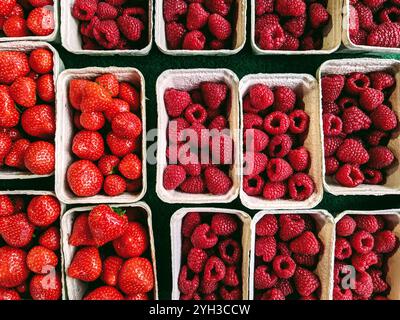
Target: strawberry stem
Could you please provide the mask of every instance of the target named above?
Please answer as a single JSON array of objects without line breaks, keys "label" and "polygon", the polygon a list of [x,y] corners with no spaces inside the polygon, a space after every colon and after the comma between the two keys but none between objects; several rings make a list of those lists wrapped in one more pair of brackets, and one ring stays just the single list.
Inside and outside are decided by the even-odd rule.
[{"label": "strawberry stem", "polygon": [[126,212],[127,211],[122,208],[112,208],[112,210],[120,216],[123,216]]}]

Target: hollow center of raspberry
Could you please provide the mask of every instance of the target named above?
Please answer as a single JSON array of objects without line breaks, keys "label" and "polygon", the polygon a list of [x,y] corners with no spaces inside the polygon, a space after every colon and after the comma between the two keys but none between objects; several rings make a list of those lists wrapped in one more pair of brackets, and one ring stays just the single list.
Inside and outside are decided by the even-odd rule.
[{"label": "hollow center of raspberry", "polygon": [[257,179],[250,179],[248,182],[249,187],[253,188],[257,187],[258,183],[257,184]]},{"label": "hollow center of raspberry", "polygon": [[202,113],[198,110],[197,110],[192,113],[192,114],[195,119],[200,119],[202,115]]},{"label": "hollow center of raspberry", "polygon": [[392,22],[398,22],[400,16],[398,12],[390,12],[388,15],[389,20]]},{"label": "hollow center of raspberry", "polygon": [[286,261],[282,261],[280,265],[280,269],[282,270],[286,270],[290,268],[290,266],[288,262]]},{"label": "hollow center of raspberry", "polygon": [[[282,146],[283,145],[279,144],[275,146],[274,145],[273,153],[276,154],[280,153],[282,150]],[[275,169],[272,170],[275,172],[276,172],[277,168],[275,165]]]},{"label": "hollow center of raspberry", "polygon": [[298,194],[300,194],[304,192],[305,190],[305,186],[303,185],[298,185],[295,187]]},{"label": "hollow center of raspberry", "polygon": [[299,128],[301,126],[302,122],[302,118],[300,117],[294,117],[293,119],[295,127]]},{"label": "hollow center of raspberry", "polygon": [[211,277],[215,277],[219,275],[219,273],[216,267],[217,266],[213,266],[213,267],[210,272]]},{"label": "hollow center of raspberry", "polygon": [[365,238],[361,240],[361,243],[362,247],[368,248],[372,247],[373,243],[372,245],[372,239],[370,238]]},{"label": "hollow center of raspberry", "polygon": [[225,251],[227,256],[231,257],[234,253],[235,249],[232,245],[227,245]]},{"label": "hollow center of raspberry", "polygon": [[273,118],[271,122],[271,126],[274,128],[279,128],[281,125],[281,120],[278,118]]},{"label": "hollow center of raspberry", "polygon": [[367,87],[366,86],[366,82],[362,79],[357,79],[354,83],[356,87],[361,88]]}]

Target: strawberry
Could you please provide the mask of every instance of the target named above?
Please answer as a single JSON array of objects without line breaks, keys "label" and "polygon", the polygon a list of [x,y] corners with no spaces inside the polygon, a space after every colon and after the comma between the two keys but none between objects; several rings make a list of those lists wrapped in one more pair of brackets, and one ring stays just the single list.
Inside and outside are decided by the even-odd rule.
[{"label": "strawberry", "polygon": [[44,247],[40,246],[34,246],[28,253],[26,260],[27,265],[29,269],[33,272],[37,274],[47,274],[57,266],[58,262],[58,258],[56,254],[52,251]]},{"label": "strawberry", "polygon": [[120,271],[118,282],[119,288],[126,294],[131,295],[141,293],[146,293],[152,290],[154,286],[154,280],[153,267],[150,261],[145,258],[136,257],[128,260],[124,263]]},{"label": "strawberry", "polygon": [[103,261],[101,279],[104,283],[111,286],[115,286],[117,285],[119,272],[122,266],[124,261],[120,257],[114,256],[109,256]]},{"label": "strawberry", "polygon": [[2,163],[4,158],[10,153],[12,146],[12,141],[10,137],[5,133],[0,133],[0,163]]},{"label": "strawberry", "polygon": [[27,210],[27,214],[28,218],[35,226],[44,227],[48,226],[55,222],[59,218],[61,211],[61,207],[59,201],[55,197],[48,195],[40,195],[42,196],[37,196],[32,199],[29,204]]},{"label": "strawberry", "polygon": [[142,177],[142,162],[140,158],[135,154],[129,154],[122,158],[118,166],[118,168],[120,172],[124,177],[128,179],[135,180],[141,177]]},{"label": "strawberry", "polygon": [[14,81],[9,90],[11,98],[18,104],[22,106],[27,108],[32,107],[36,104],[36,85],[35,81],[28,77],[19,77]]},{"label": "strawberry", "polygon": [[34,174],[41,175],[46,175],[50,174],[54,172],[55,164],[55,151],[54,144],[48,142],[42,141],[38,141],[30,144],[25,153],[24,162],[25,166],[28,170]]},{"label": "strawberry", "polygon": [[104,155],[99,159],[98,163],[98,167],[101,172],[104,176],[107,176],[112,174],[115,173],[117,168],[120,161],[119,158],[113,155]]},{"label": "strawberry", "polygon": [[0,288],[0,301],[5,300],[21,300],[21,298],[17,291],[10,289]]},{"label": "strawberry", "polygon": [[147,294],[145,293],[139,293],[141,294],[130,295],[125,297],[125,300],[138,300],[142,301],[145,300],[149,300],[149,298]]},{"label": "strawberry", "polygon": [[[43,48],[37,48],[39,49],[35,49],[30,53],[29,60],[29,65],[32,70],[40,74],[46,74],[52,72],[54,65],[53,58],[53,54],[50,50]],[[73,79],[71,82],[74,81]]]},{"label": "strawberry", "polygon": [[54,108],[49,105],[42,104],[44,105],[37,105],[29,108],[24,111],[21,117],[21,123],[22,127],[26,133],[34,137],[45,139],[49,139],[54,137],[55,131],[55,115]]},{"label": "strawberry", "polygon": [[54,102],[55,98],[55,93],[53,75],[51,74],[47,74],[40,76],[36,81],[37,93],[40,99],[47,103]]},{"label": "strawberry", "polygon": [[106,177],[104,181],[103,189],[106,195],[111,196],[116,196],[120,195],[125,192],[127,187],[126,182],[124,178],[116,174],[114,174]]},{"label": "strawberry", "polygon": [[124,300],[124,298],[122,294],[115,288],[110,286],[102,286],[95,289],[86,295],[83,299],[84,300]]},{"label": "strawberry", "polygon": [[87,130],[93,131],[97,131],[101,129],[105,124],[105,117],[103,113],[99,112],[83,112],[79,117],[79,123],[81,127]]},{"label": "strawberry", "polygon": [[128,112],[123,112],[115,116],[112,120],[112,129],[115,134],[119,137],[129,139],[135,139],[141,135],[142,131],[142,124],[140,119],[135,114]]},{"label": "strawberry", "polygon": [[32,240],[34,231],[34,227],[27,218],[25,213],[18,213],[13,215],[9,216],[2,217],[0,221],[0,233],[4,241],[9,245],[15,247],[24,247],[28,245]]},{"label": "strawberry", "polygon": [[173,89],[167,89],[164,94],[164,101],[166,110],[168,115],[173,118],[179,117],[183,112],[189,105],[191,102],[191,98],[189,92]]},{"label": "strawberry", "polygon": [[13,248],[8,246],[4,246],[0,248],[0,287],[7,288],[12,288],[20,285],[27,279],[29,275],[29,271],[26,265],[26,253],[22,250],[17,248]]},{"label": "strawberry", "polygon": [[50,250],[55,251],[59,250],[60,248],[60,233],[57,227],[50,227],[50,228],[43,232],[40,236],[38,241],[40,245]]},{"label": "strawberry", "polygon": [[25,53],[17,51],[0,51],[0,84],[6,84],[10,85],[19,77],[23,77],[27,75],[30,70],[27,56]]},{"label": "strawberry", "polygon": [[67,275],[72,278],[78,279],[86,282],[90,282],[94,281],[100,277],[102,269],[102,262],[99,253],[98,249],[94,247],[83,247],[76,252],[72,260],[70,265],[67,270]]},{"label": "strawberry", "polygon": [[95,161],[99,160],[104,153],[104,141],[102,136],[99,132],[83,130],[77,133],[74,137],[72,143],[72,151],[77,157],[81,159]]},{"label": "strawberry", "polygon": [[211,109],[217,109],[220,107],[227,97],[228,93],[228,88],[226,84],[224,83],[209,82],[205,82],[201,84],[201,90],[205,104]]},{"label": "strawberry", "polygon": [[123,157],[131,153],[136,150],[139,146],[139,142],[135,140],[129,139],[121,138],[117,136],[112,132],[109,132],[106,138],[106,141],[109,148],[112,154],[118,157]]},{"label": "strawberry", "polygon": [[0,217],[13,215],[12,214],[14,213],[14,205],[12,201],[9,196],[5,195],[0,195]]},{"label": "strawberry", "polygon": [[34,35],[41,36],[47,36],[53,33],[55,24],[53,12],[46,8],[42,7],[40,8],[36,8],[31,11],[28,16],[27,21],[27,25],[29,29]]},{"label": "strawberry", "polygon": [[209,167],[204,171],[206,186],[210,193],[214,195],[220,195],[228,193],[231,188],[233,184],[232,179],[222,171],[219,169],[215,167]]},{"label": "strawberry", "polygon": [[75,246],[93,246],[96,244],[91,233],[88,222],[88,216],[87,212],[82,214],[78,215],[75,219],[71,233],[68,241],[70,245]]},{"label": "strawberry", "polygon": [[95,82],[99,84],[101,86],[108,90],[108,91],[112,97],[117,97],[119,93],[119,84],[118,80],[116,76],[112,74],[105,74],[96,78]]},{"label": "strawberry", "polygon": [[140,100],[140,94],[137,89],[133,87],[130,83],[125,82],[121,82],[119,85],[119,93],[118,97],[129,104],[130,107],[132,112],[136,112],[139,110],[141,101]]},{"label": "strawberry", "polygon": [[69,84],[69,101],[72,107],[78,110],[80,110],[80,106],[82,101],[82,97],[84,88],[90,83],[90,81],[82,79],[72,79]]},{"label": "strawberry", "polygon": [[3,29],[4,34],[8,37],[24,37],[29,35],[29,30],[28,30],[26,21],[23,17],[15,16],[11,16],[4,22]]},{"label": "strawberry", "polygon": [[125,258],[131,258],[140,256],[147,250],[148,244],[147,230],[138,222],[129,222],[128,226],[122,236],[118,238],[113,241],[113,246],[115,251],[120,257]]},{"label": "strawberry", "polygon": [[87,82],[82,89],[82,94],[81,98],[80,109],[84,112],[90,112],[97,111],[101,112],[106,110],[112,103],[112,98],[108,90],[94,82]]},{"label": "strawberry", "polygon": [[97,245],[101,246],[108,242],[109,242],[118,238],[125,232],[128,226],[128,220],[126,215],[124,211],[118,208],[114,209],[106,205],[98,205],[90,211],[88,218],[88,222],[91,233]]},{"label": "strawberry", "polygon": [[34,7],[39,7],[50,6],[54,4],[54,1],[52,0],[28,0],[29,3]]},{"label": "strawberry", "polygon": [[129,103],[123,100],[118,98],[113,98],[112,101],[111,105],[105,110],[104,114],[106,118],[109,122],[112,122],[112,119],[117,115],[122,112],[128,112],[130,111],[130,107]]},{"label": "strawberry", "polygon": [[60,276],[52,273],[48,275],[34,275],[31,279],[30,284],[30,288],[29,288],[31,296],[33,300],[58,300],[61,298],[62,290],[62,286]]},{"label": "strawberry", "polygon": [[4,91],[5,90],[0,90],[0,104],[2,107],[0,110],[0,127],[2,127],[9,128],[14,127],[18,124],[20,116],[19,112],[18,111],[15,106],[15,105],[8,92]]},{"label": "strawberry", "polygon": [[78,160],[70,165],[67,171],[67,181],[69,186],[74,194],[79,197],[86,197],[93,196],[99,193],[102,187],[103,181],[103,176],[97,166],[90,161],[86,160]]}]

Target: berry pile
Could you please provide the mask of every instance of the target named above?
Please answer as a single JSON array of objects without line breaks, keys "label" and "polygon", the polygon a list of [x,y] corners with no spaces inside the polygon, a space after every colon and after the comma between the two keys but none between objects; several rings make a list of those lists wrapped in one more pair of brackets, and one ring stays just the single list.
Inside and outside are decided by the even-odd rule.
[{"label": "berry pile", "polygon": [[266,214],[256,225],[255,260],[254,283],[254,295],[256,300],[318,300],[320,297],[320,291],[321,285],[320,280],[315,271],[324,250],[323,245],[318,238],[314,219],[309,215],[287,214],[278,215]]},{"label": "berry pile", "polygon": [[384,184],[386,172],[395,160],[394,154],[387,146],[392,135],[398,124],[397,116],[392,109],[389,99],[396,84],[395,78],[388,72],[374,72],[367,74],[356,72],[345,76],[336,74],[323,76],[321,80],[323,112],[323,123],[325,158],[326,176],[335,176],[335,180],[343,187],[355,187],[363,183],[375,185]]},{"label": "berry pile", "polygon": [[73,246],[78,247],[70,264],[67,269],[67,276],[86,282],[89,288],[83,300],[145,300],[152,299],[152,291],[154,287],[154,275],[150,252],[148,231],[146,227],[146,213],[137,208],[112,208],[106,205],[98,205],[88,213],[82,213],[75,218],[71,234],[69,238],[69,244]]},{"label": "berry pile", "polygon": [[[399,240],[395,234],[389,227],[384,215],[346,215],[336,224],[335,266],[334,271],[334,287],[333,296],[334,300],[386,300],[391,288],[386,281],[388,270],[388,259],[394,254],[398,247]],[[355,278],[355,283],[354,287],[348,287],[349,283],[347,275],[350,271]]]},{"label": "berry pile", "polygon": [[222,213],[214,213],[212,214],[191,212],[186,215],[182,222],[182,264],[178,280],[178,287],[181,293],[180,300],[242,300],[242,253],[241,242],[242,226],[240,220],[234,215]]},{"label": "berry pile", "polygon": [[136,0],[133,7],[132,1],[122,0],[106,0],[102,1],[96,0],[75,0],[72,10],[72,16],[80,21],[80,26],[79,31],[82,37],[82,48],[85,50],[122,50],[139,49],[145,47],[149,41],[147,36],[148,24],[148,8],[149,2],[142,0]]},{"label": "berry pile", "polygon": [[264,50],[283,50],[287,51],[308,50],[320,50],[323,46],[323,38],[326,30],[325,29],[331,19],[331,17],[326,8],[326,0],[309,1],[303,0],[256,0],[256,7],[255,40],[258,46]]},{"label": "berry pile", "polygon": [[52,34],[55,27],[54,14],[50,6],[53,6],[53,0],[0,0],[0,29],[5,37],[24,37],[33,35],[34,36],[48,36]]},{"label": "berry pile", "polygon": [[27,53],[20,51],[0,51],[0,167],[4,166],[6,170],[28,171],[38,175],[48,175],[54,172],[55,164],[54,145],[53,141],[55,133],[55,116],[54,103],[55,97],[53,73],[53,53],[47,49],[39,48]]},{"label": "berry pile", "polygon": [[77,131],[72,141],[72,152],[78,159],[69,166],[67,173],[67,180],[70,188],[77,197],[88,197],[96,195],[103,189],[104,193],[109,196],[117,196],[127,191],[137,193],[142,187],[142,165],[141,154],[142,132],[142,122],[140,118],[140,93],[134,86],[127,82],[119,82],[116,76],[112,74],[103,74],[92,81],[81,79],[72,79],[69,84],[69,102],[74,111],[74,124]]},{"label": "berry pile", "polygon": [[396,48],[400,47],[400,2],[396,0],[350,0],[349,23],[349,35],[352,42],[357,45],[363,45],[383,47],[391,47]]},{"label": "berry pile", "polygon": [[53,196],[45,195],[30,197],[0,195],[0,300],[18,300],[22,299],[45,300],[61,300],[62,288],[60,273],[61,266],[60,255],[60,237],[58,220],[61,212],[60,202]]},{"label": "berry pile", "polygon": [[199,1],[187,0],[163,0],[163,14],[165,22],[165,32],[168,49],[174,50],[178,49],[193,50],[212,50],[231,49],[233,36],[235,28],[235,6],[233,0],[203,0]]},{"label": "berry pile", "polygon": [[297,201],[303,201],[307,199],[314,193],[315,187],[313,179],[307,174],[311,161],[309,151],[303,145],[308,134],[309,124],[309,117],[304,110],[304,104],[301,98],[290,88],[281,86],[272,89],[263,84],[256,84],[250,88],[243,101],[243,108],[244,152],[244,166],[243,189],[247,195],[272,200],[287,198]]},{"label": "berry pile", "polygon": [[198,88],[189,92],[175,89],[167,89],[164,94],[165,107],[170,120],[168,124],[167,135],[168,143],[167,152],[168,164],[164,171],[163,178],[163,185],[166,190],[178,190],[185,193],[200,194],[209,193],[213,195],[223,195],[229,192],[234,184],[228,172],[233,164],[233,153],[234,143],[230,135],[229,125],[230,101],[230,91],[227,85],[221,82],[202,82]]}]

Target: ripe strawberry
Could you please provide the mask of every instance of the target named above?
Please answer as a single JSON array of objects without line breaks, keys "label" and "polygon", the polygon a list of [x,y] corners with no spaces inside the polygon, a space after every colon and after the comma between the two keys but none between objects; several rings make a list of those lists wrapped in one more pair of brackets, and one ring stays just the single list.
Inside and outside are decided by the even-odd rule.
[{"label": "ripe strawberry", "polygon": [[298,236],[304,231],[305,227],[305,222],[303,218],[299,215],[293,214],[285,214],[279,216],[279,224],[280,228],[279,233],[280,238],[284,241],[288,241]]},{"label": "ripe strawberry", "polygon": [[2,217],[0,221],[0,233],[4,241],[9,245],[15,247],[24,247],[28,245],[32,240],[34,231],[34,227],[27,218],[25,213],[18,213],[13,215],[9,216]]},{"label": "ripe strawberry", "polygon": [[8,16],[12,11],[17,2],[15,1],[17,0],[1,0],[0,2],[1,6],[0,11],[0,16]]},{"label": "ripe strawberry", "polygon": [[8,246],[4,246],[0,248],[0,286],[4,288],[12,288],[20,285],[27,279],[29,275],[29,271],[26,265],[26,253],[22,250],[17,248],[13,248]]},{"label": "ripe strawberry", "polygon": [[106,141],[109,148],[112,154],[119,157],[123,157],[135,151],[139,146],[139,141],[131,139],[126,139],[118,137],[112,132],[109,132],[106,138]]},{"label": "ripe strawberry", "polygon": [[91,131],[79,131],[74,137],[72,143],[72,151],[75,155],[81,159],[95,161],[99,160],[104,153],[104,141],[101,134],[97,132]]},{"label": "ripe strawberry", "polygon": [[108,73],[110,74],[104,74],[96,78],[95,82],[99,84],[101,86],[108,90],[108,91],[112,97],[117,97],[119,93],[119,83],[117,78],[115,75]]},{"label": "ripe strawberry", "polygon": [[90,161],[86,160],[78,160],[70,165],[67,171],[67,181],[69,186],[74,194],[79,197],[86,197],[93,196],[99,193],[102,187],[103,181],[103,176],[95,164]]},{"label": "ripe strawberry", "polygon": [[51,73],[53,70],[54,65],[53,58],[53,53],[47,49],[41,48],[37,48],[39,49],[35,49],[30,53],[29,60],[29,65],[31,69],[40,74],[44,74]]},{"label": "ripe strawberry", "polygon": [[102,286],[95,289],[86,295],[83,299],[84,300],[124,300],[124,298],[122,294],[115,288],[111,286]]},{"label": "ripe strawberry", "polygon": [[5,300],[21,300],[20,296],[16,290],[10,289],[0,288],[0,301]]},{"label": "ripe strawberry", "polygon": [[55,24],[53,12],[46,8],[42,7],[40,8],[36,8],[31,11],[28,16],[27,21],[27,25],[29,29],[34,35],[41,36],[47,36],[53,33]]},{"label": "ripe strawberry", "polygon": [[226,84],[221,82],[220,83],[214,82],[203,82],[200,87],[201,87],[201,91],[204,101],[205,104],[211,109],[218,109],[226,99],[228,94],[228,88]]},{"label": "ripe strawberry", "polygon": [[345,82],[345,77],[341,75],[328,75],[323,77],[322,77],[321,81],[322,95],[322,100],[326,102],[332,102],[336,100],[339,96],[344,86]]},{"label": "ripe strawberry", "polygon": [[308,296],[315,292],[320,286],[320,281],[318,277],[312,272],[306,269],[299,267],[298,267],[294,275],[294,280],[295,286],[299,294],[303,296]]},{"label": "ripe strawberry", "polygon": [[[112,98],[108,90],[98,84],[94,82],[87,82],[83,87],[81,93],[81,98],[80,109],[84,112],[90,112],[97,111],[101,112],[106,110],[112,103]],[[76,99],[79,100],[79,98]]]},{"label": "ripe strawberry", "polygon": [[112,129],[115,134],[120,137],[130,139],[134,139],[140,136],[142,129],[142,124],[140,119],[135,114],[128,112],[123,112],[115,116],[112,120]]},{"label": "ripe strawberry", "polygon": [[27,23],[25,19],[23,17],[15,16],[11,16],[4,22],[3,29],[4,34],[8,37],[24,37],[29,35],[29,31],[27,27]]},{"label": "ripe strawberry", "polygon": [[83,247],[76,252],[72,260],[70,265],[67,270],[67,275],[72,278],[78,279],[86,282],[90,282],[94,281],[100,277],[102,269],[102,262],[99,253],[98,249],[94,247]]},{"label": "ripe strawberry", "polygon": [[29,220],[36,226],[45,227],[50,225],[57,220],[60,215],[61,211],[61,207],[59,201],[55,197],[47,195],[40,195],[42,196],[37,196],[32,199],[29,204],[27,210],[27,215]]},{"label": "ripe strawberry", "polygon": [[46,74],[41,76],[36,80],[37,92],[39,98],[45,102],[54,102],[55,98],[55,93],[53,75],[51,74]]},{"label": "ripe strawberry", "polygon": [[154,280],[153,267],[150,261],[145,258],[136,257],[128,260],[124,263],[120,271],[118,282],[119,287],[125,294],[130,295],[141,293],[145,293],[151,291],[154,286]]},{"label": "ripe strawberry", "polygon": [[128,226],[122,236],[117,239],[113,240],[113,245],[114,249],[119,256],[123,258],[131,258],[140,256],[147,250],[148,244],[147,232],[145,228],[139,223],[135,222],[129,222]]},{"label": "ripe strawberry", "polygon": [[25,153],[24,162],[25,166],[28,170],[34,174],[41,175],[46,175],[50,174],[54,172],[55,162],[55,152],[54,145],[51,143],[43,141],[38,141],[30,144]]},{"label": "ripe strawberry", "polygon": [[119,272],[122,266],[124,261],[120,257],[114,256],[109,256],[103,261],[101,279],[104,283],[110,286],[115,286],[117,285]]},{"label": "ripe strawberry", "polygon": [[19,77],[23,77],[27,75],[30,70],[27,57],[25,53],[16,51],[0,51],[0,84],[11,84]]},{"label": "ripe strawberry", "polygon": [[31,278],[30,285],[30,294],[33,300],[58,300],[61,298],[62,290],[62,286],[60,276],[52,273],[48,275],[35,275]]},{"label": "ripe strawberry", "polygon": [[101,129],[105,124],[105,118],[102,112],[83,112],[79,117],[79,123],[81,127],[87,130],[93,131],[97,131]]},{"label": "ripe strawberry", "polygon": [[367,40],[367,44],[371,46],[386,47],[400,47],[400,27],[397,23],[387,22],[377,26],[368,36]]},{"label": "ripe strawberry", "polygon": [[56,254],[52,251],[44,247],[40,246],[34,246],[28,253],[26,260],[27,265],[29,269],[33,272],[37,274],[47,274],[51,272],[56,267],[58,263],[58,259]]},{"label": "ripe strawberry", "polygon": [[223,41],[228,39],[231,35],[232,31],[231,23],[222,16],[218,14],[211,14],[208,19],[208,27],[211,33],[212,34],[218,39]]},{"label": "ripe strawberry", "polygon": [[53,0],[28,0],[29,3],[34,7],[39,7],[50,6],[54,4]]},{"label": "ripe strawberry", "polygon": [[12,141],[10,137],[5,133],[0,133],[0,163],[3,163],[4,158],[10,153],[12,146]]},{"label": "ripe strawberry", "polygon": [[126,182],[124,178],[116,174],[112,174],[114,175],[109,175],[105,178],[104,182],[103,189],[106,195],[111,196],[116,196],[120,195],[126,191]]},{"label": "ripe strawberry", "polygon": [[142,175],[142,162],[140,158],[135,154],[129,154],[122,158],[118,166],[118,168],[120,172],[124,177],[128,179],[135,180],[141,177]]},{"label": "ripe strawberry", "polygon": [[4,91],[5,90],[0,90],[0,105],[1,103],[2,107],[0,110],[0,126],[2,127],[9,128],[14,127],[19,123],[20,115],[17,109],[16,108],[14,103],[8,92]]},{"label": "ripe strawberry", "polygon": [[104,155],[99,159],[98,163],[98,167],[101,172],[104,176],[107,176],[115,173],[119,163],[119,158],[113,155]]},{"label": "ripe strawberry", "polygon": [[0,195],[0,217],[9,216],[13,214],[14,212],[14,205],[12,201],[9,196],[5,195]]},{"label": "ripe strawberry", "polygon": [[59,230],[55,227],[51,227],[41,234],[38,241],[40,245],[52,251],[56,251],[60,249],[60,234]]},{"label": "ripe strawberry", "polygon": [[141,101],[140,100],[140,94],[136,88],[135,88],[130,84],[126,82],[121,82],[119,85],[119,93],[118,97],[128,103],[130,107],[132,112],[136,112],[139,110]]},{"label": "ripe strawberry", "polygon": [[88,222],[88,213],[84,213],[79,215],[75,218],[71,234],[68,241],[70,245],[75,246],[93,246],[96,244],[91,233]]},{"label": "ripe strawberry", "polygon": [[172,23],[167,23],[165,29],[166,38],[168,49],[175,50],[181,48],[182,44],[186,31],[185,27],[183,24],[176,22],[170,22]]},{"label": "ripe strawberry", "polygon": [[78,110],[81,110],[80,106],[82,101],[83,93],[84,88],[90,83],[90,81],[82,79],[72,79],[69,84],[69,101],[72,107]]},{"label": "ripe strawberry", "polygon": [[14,81],[9,90],[11,98],[18,104],[22,106],[27,108],[32,107],[36,104],[36,85],[35,81],[30,78],[26,77],[19,77]]},{"label": "ripe strawberry", "polygon": [[36,105],[25,110],[21,117],[21,123],[22,127],[26,133],[34,137],[37,137],[43,139],[48,139],[53,137],[55,133],[55,115],[54,108],[49,105],[42,104],[44,105]]}]

